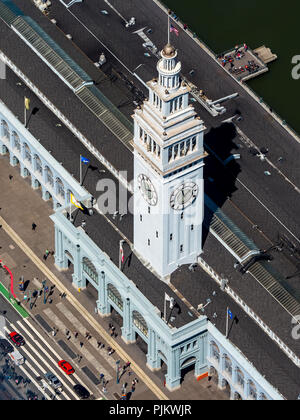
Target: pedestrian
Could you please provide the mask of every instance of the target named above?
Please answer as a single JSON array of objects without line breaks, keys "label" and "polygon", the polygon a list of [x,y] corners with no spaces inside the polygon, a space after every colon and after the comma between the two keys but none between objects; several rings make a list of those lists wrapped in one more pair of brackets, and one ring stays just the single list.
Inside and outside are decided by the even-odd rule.
[{"label": "pedestrian", "polygon": [[110,322],[109,325],[109,329],[112,329],[113,326]]},{"label": "pedestrian", "polygon": [[130,367],[131,363],[132,362],[127,361],[129,362],[126,362],[126,367]]},{"label": "pedestrian", "polygon": [[114,333],[112,329],[110,333],[111,337],[113,337]]},{"label": "pedestrian", "polygon": [[13,176],[11,175],[9,175],[9,180],[12,180],[13,178]]},{"label": "pedestrian", "polygon": [[78,336],[78,332],[74,332],[74,336],[76,340]]},{"label": "pedestrian", "polygon": [[88,339],[89,335],[90,335],[89,332],[86,332],[85,337],[86,338]]},{"label": "pedestrian", "polygon": [[66,332],[66,336],[67,336],[71,333],[70,332],[67,328]]},{"label": "pedestrian", "polygon": [[105,344],[103,343],[101,346],[101,348],[105,349],[103,348],[105,348]]},{"label": "pedestrian", "polygon": [[135,390],[135,386],[132,386],[131,388],[131,392],[132,394]]},{"label": "pedestrian", "polygon": [[99,349],[102,343],[99,341],[97,341],[97,348]]},{"label": "pedestrian", "polygon": [[70,340],[71,339],[71,335],[69,335],[67,339],[68,340]]},{"label": "pedestrian", "polygon": [[82,348],[84,343],[82,342],[80,342],[80,347]]},{"label": "pedestrian", "polygon": [[107,390],[105,386],[103,386],[102,390],[105,394],[107,391]]},{"label": "pedestrian", "polygon": [[128,371],[128,374],[129,378],[132,373],[131,371]]},{"label": "pedestrian", "polygon": [[35,231],[37,226],[33,221],[32,226],[32,230]]},{"label": "pedestrian", "polygon": [[100,383],[102,383],[102,381],[104,385],[104,374],[102,372],[100,375]]}]

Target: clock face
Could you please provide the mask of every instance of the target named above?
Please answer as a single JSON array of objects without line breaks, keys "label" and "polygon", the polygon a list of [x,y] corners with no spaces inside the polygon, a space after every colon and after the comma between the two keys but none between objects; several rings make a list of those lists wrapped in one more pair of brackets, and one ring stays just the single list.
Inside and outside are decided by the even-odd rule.
[{"label": "clock face", "polygon": [[147,202],[154,207],[157,203],[158,199],[157,193],[150,179],[146,175],[142,174],[141,173],[138,177],[138,185],[142,195]]},{"label": "clock face", "polygon": [[198,194],[198,186],[193,182],[185,182],[179,186],[172,194],[170,198],[170,203],[171,207],[175,210],[181,210],[183,209],[193,202],[196,198]]}]

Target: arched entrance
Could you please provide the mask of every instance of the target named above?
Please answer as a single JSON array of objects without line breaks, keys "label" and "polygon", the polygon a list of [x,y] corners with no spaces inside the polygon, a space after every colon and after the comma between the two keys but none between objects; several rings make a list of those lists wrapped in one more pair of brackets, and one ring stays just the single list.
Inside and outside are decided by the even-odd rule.
[{"label": "arched entrance", "polygon": [[212,366],[210,366],[209,369],[209,377],[211,378],[210,380],[217,385],[218,385],[219,381],[219,378],[217,370]]},{"label": "arched entrance", "polygon": [[167,374],[168,368],[167,359],[163,352],[162,353],[159,349],[158,353],[158,357],[160,358],[161,373],[165,375]]},{"label": "arched entrance", "polygon": [[227,380],[223,378],[222,381],[221,386],[224,392],[228,397],[229,398],[230,398],[231,392],[230,384],[229,384]]},{"label": "arched entrance", "polygon": [[188,357],[181,365],[181,383],[185,380],[187,380],[190,376],[194,375],[196,359],[196,357]]},{"label": "arched entrance", "polygon": [[242,399],[241,395],[237,392],[235,392],[234,395],[234,400],[242,400]]}]

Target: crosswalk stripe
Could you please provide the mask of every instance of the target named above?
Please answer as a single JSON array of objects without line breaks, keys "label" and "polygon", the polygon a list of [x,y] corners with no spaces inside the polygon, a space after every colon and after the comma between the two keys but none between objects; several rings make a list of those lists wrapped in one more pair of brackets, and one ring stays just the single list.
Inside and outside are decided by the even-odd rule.
[{"label": "crosswalk stripe", "polygon": [[[70,340],[73,344],[82,354],[93,366],[93,367],[99,371],[99,373],[103,373],[108,381],[112,379],[112,377],[109,373],[98,361],[87,349],[83,347],[81,349],[79,341],[75,339],[72,337]],[[44,312],[53,322],[63,330],[67,329],[66,325],[58,318],[50,308],[49,308],[44,311]],[[76,328],[82,332],[82,327],[78,326],[80,325],[79,320],[78,323],[74,324],[79,328]],[[69,320],[69,314],[66,315]],[[83,327],[83,331],[87,331],[84,329]]]},{"label": "crosswalk stripe", "polygon": [[[57,307],[62,313],[74,326],[78,331],[79,332],[83,335],[85,334],[86,330],[85,328],[73,314],[65,305],[65,304],[61,302],[56,305]],[[102,349],[98,349],[98,345],[96,339],[92,337],[89,341],[89,342],[97,351],[112,368],[114,371],[115,369],[115,361],[109,356],[108,355],[106,350]]]},{"label": "crosswalk stripe", "polygon": [[[26,323],[34,332],[44,344],[48,347],[58,360],[62,360],[62,358],[52,347],[51,349],[49,345],[46,341],[41,335],[31,324],[28,318],[22,320],[26,322]],[[74,376],[81,384],[82,380],[75,374],[73,374],[73,378]],[[93,392],[84,384],[85,388],[89,391],[92,396]],[[22,326],[22,321],[18,321],[18,323],[24,330],[24,326]],[[71,380],[73,379],[69,378],[69,381],[74,385],[76,385],[76,383]]]},{"label": "crosswalk stripe", "polygon": [[51,399],[47,393],[45,393],[41,386],[38,383],[26,370],[23,365],[19,366],[20,370],[24,373],[25,376],[27,376],[40,392],[49,400],[51,400]]},{"label": "crosswalk stripe", "polygon": [[[31,338],[44,354],[53,364],[57,370],[57,363],[49,354],[31,334],[24,326],[19,324],[20,326],[24,331],[27,335],[27,336]],[[27,343],[32,351],[36,354],[39,359],[47,366],[48,365],[47,361],[43,359],[41,354],[31,345]],[[70,393],[77,399],[79,398],[63,379],[59,376],[60,381],[69,392]],[[35,363],[39,366],[39,367],[43,373],[47,372],[42,368],[38,362]],[[70,382],[74,385],[77,384],[68,378]],[[18,330],[12,325],[14,324],[11,324],[12,328],[16,330]],[[33,357],[30,353],[30,357],[33,358]]]},{"label": "crosswalk stripe", "polygon": [[[29,347],[31,351],[33,351],[44,364],[47,365],[46,360],[44,360],[41,356],[31,344],[31,343],[27,341],[26,346],[22,346],[22,352],[24,352],[27,356],[28,354],[29,361],[27,358],[25,361],[25,366],[29,366],[33,373],[37,376],[42,376],[30,365],[29,360],[33,361],[42,373],[43,374],[47,373],[47,369],[46,371],[41,365],[34,357],[30,351],[25,347],[28,347]],[[66,393],[63,390],[62,394],[66,399],[70,399]],[[11,325],[14,331],[16,329],[15,328],[13,324],[11,324]],[[60,377],[59,378],[63,385],[63,382]],[[60,400],[60,399],[62,399],[57,396],[55,397]],[[7,327],[4,328],[9,331]]]}]

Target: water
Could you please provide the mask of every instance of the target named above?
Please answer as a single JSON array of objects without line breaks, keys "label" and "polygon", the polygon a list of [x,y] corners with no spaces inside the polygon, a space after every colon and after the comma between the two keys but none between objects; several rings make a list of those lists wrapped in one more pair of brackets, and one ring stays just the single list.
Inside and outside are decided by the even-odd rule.
[{"label": "water", "polygon": [[291,73],[294,66],[291,59],[296,55],[300,55],[300,35],[299,28],[300,4],[299,0],[289,0],[285,2],[281,0],[249,0],[245,3],[238,0],[225,1],[221,0],[164,0],[165,4],[179,16],[182,22],[188,24],[189,28],[193,31],[216,53],[220,53],[245,42],[254,49],[262,45],[269,47],[279,57],[276,61],[269,64],[269,72],[248,82],[249,86],[253,89],[284,119],[300,134],[299,102],[300,98],[300,80],[294,80]]}]

